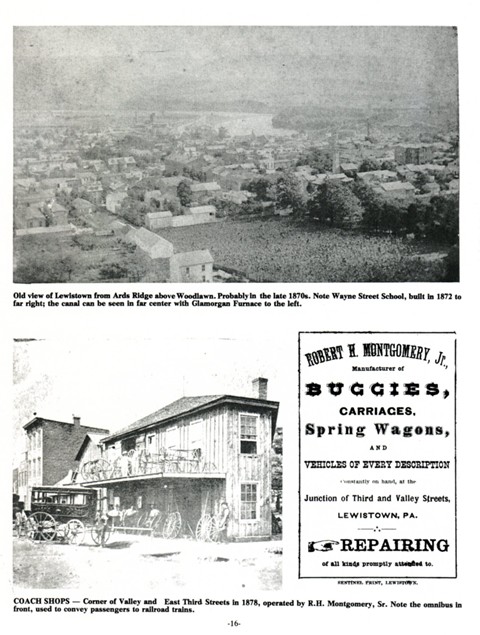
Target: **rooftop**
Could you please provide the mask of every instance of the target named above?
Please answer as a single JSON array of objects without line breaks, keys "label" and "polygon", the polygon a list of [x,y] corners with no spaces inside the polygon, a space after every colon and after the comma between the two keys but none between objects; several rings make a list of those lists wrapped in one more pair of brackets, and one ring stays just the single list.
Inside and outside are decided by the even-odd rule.
[{"label": "rooftop", "polygon": [[176,253],[172,255],[172,259],[174,263],[180,266],[191,266],[200,264],[213,263],[214,260],[209,250],[195,250],[197,251],[186,252],[182,252]]},{"label": "rooftop", "polygon": [[275,428],[276,416],[279,406],[278,402],[248,397],[238,397],[227,395],[211,395],[207,396],[201,396],[183,397],[152,413],[138,420],[126,427],[104,438],[103,441],[110,441],[128,434],[153,425],[165,424],[175,419],[175,418],[189,414],[193,414],[200,410],[224,403],[236,403],[246,405],[254,405],[263,407],[272,410],[274,414],[274,426]]}]

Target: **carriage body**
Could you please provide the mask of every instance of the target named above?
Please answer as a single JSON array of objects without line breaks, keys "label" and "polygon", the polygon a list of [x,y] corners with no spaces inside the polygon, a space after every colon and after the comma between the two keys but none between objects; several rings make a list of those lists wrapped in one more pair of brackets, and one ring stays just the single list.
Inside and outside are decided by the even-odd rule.
[{"label": "carriage body", "polygon": [[48,486],[32,487],[30,512],[26,520],[26,536],[34,542],[50,542],[54,540],[59,540],[72,544],[82,544],[87,527],[95,524],[97,512],[97,491],[78,487]]}]

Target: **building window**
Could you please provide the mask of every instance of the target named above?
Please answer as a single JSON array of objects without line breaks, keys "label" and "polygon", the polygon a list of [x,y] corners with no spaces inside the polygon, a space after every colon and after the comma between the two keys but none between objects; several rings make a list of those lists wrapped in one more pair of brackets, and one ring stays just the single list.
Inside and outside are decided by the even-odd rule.
[{"label": "building window", "polygon": [[257,520],[257,483],[243,483],[241,486],[241,494],[240,517],[241,520]]},{"label": "building window", "polygon": [[240,414],[240,452],[243,454],[257,454],[257,415],[250,415]]}]

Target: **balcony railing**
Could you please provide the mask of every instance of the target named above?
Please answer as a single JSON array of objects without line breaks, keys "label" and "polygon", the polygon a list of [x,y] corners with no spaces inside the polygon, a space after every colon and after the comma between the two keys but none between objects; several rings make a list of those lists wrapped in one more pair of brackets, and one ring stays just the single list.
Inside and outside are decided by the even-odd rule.
[{"label": "balcony railing", "polygon": [[174,449],[176,450],[162,450],[158,453],[152,453],[145,450],[138,451],[134,450],[124,453],[112,460],[101,458],[84,463],[80,471],[80,480],[84,482],[100,481],[126,477],[170,473],[194,474],[205,473],[216,473],[220,471],[212,462],[206,462],[199,449],[189,450]]}]

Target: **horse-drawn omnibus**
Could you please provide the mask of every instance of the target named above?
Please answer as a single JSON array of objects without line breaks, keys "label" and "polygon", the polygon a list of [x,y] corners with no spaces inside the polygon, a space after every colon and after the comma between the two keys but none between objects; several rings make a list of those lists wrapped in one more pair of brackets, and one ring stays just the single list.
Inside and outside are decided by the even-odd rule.
[{"label": "horse-drawn omnibus", "polygon": [[97,490],[78,487],[48,486],[32,487],[31,498],[31,510],[25,521],[25,528],[27,536],[33,541],[45,541],[62,540],[71,544],[82,544],[87,527],[94,526],[97,518]]}]

